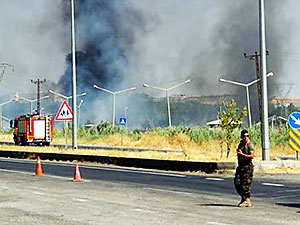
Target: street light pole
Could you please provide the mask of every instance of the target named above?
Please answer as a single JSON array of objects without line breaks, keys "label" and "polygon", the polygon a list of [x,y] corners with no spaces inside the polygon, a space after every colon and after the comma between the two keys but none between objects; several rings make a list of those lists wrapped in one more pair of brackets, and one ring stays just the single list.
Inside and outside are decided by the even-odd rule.
[{"label": "street light pole", "polygon": [[[257,79],[248,83],[244,83],[228,80],[221,78],[218,80],[221,82],[229,83],[235,85],[241,86],[246,88],[246,95],[247,103],[248,119],[249,127],[253,126],[252,125],[251,114],[250,103],[249,90],[249,86],[250,86],[260,81],[262,79]],[[271,72],[267,74],[267,77],[275,75]]]},{"label": "street light pole", "polygon": [[170,107],[170,103],[168,90],[166,90],[167,105],[168,116],[169,126],[170,128],[172,125],[171,114]]},{"label": "street light pole", "polygon": [[166,93],[167,105],[168,119],[169,123],[169,127],[173,126],[172,125],[171,114],[170,104],[169,95],[169,91],[171,91],[171,90],[183,85],[187,83],[189,83],[192,81],[189,79],[185,81],[169,88],[165,88],[159,87],[151,86],[147,84],[143,84],[143,87],[155,89],[163,91],[167,92]]},{"label": "street light pole", "polygon": [[[67,101],[68,105],[69,103],[69,99],[72,99],[73,98],[73,94],[72,96],[66,96],[60,93],[56,92],[52,90],[48,90],[49,92],[57,96],[62,98]],[[86,94],[88,93],[84,92],[80,94],[75,95],[77,96],[75,97],[80,97],[88,95]]]},{"label": "street light pole", "polygon": [[77,107],[78,109],[78,127],[80,127],[80,123],[81,119],[80,121],[81,115],[81,114],[80,110],[83,103],[83,100],[81,100],[78,105]]},{"label": "street light pole", "polygon": [[251,128],[252,124],[251,115],[250,103],[249,90],[249,86],[246,86],[246,92],[247,102],[248,116],[249,125]]},{"label": "street light pole", "polygon": [[2,107],[5,105],[15,101],[16,100],[11,100],[1,103],[0,104],[0,118],[1,116],[0,121],[0,128],[2,131],[3,127],[3,118],[4,118],[2,114]]},{"label": "street light pole", "polygon": [[75,31],[75,5],[74,0],[71,0],[71,22],[72,44],[72,86],[73,102],[72,106],[73,110],[73,123],[72,136],[72,140],[73,150],[76,150],[77,148],[77,103],[76,94],[77,96],[76,89],[76,50]]},{"label": "street light pole", "polygon": [[[33,109],[32,110],[33,106],[32,108],[33,101],[34,102],[38,101],[38,99],[29,99],[22,97],[17,94],[15,94],[19,96],[16,98],[29,102],[30,104],[30,113],[32,113]],[[48,94],[47,96],[40,97],[39,99],[40,100],[44,99],[49,98]]]},{"label": "street light pole", "polygon": [[113,113],[112,118],[113,121],[112,122],[113,128],[115,124],[115,117],[116,117],[115,113],[116,109],[115,111],[116,103],[116,95],[126,92],[136,90],[136,87],[134,87],[118,91],[114,92],[98,86],[97,85],[93,85],[93,87],[102,91],[106,92],[110,94],[112,94],[113,98],[112,109]]},{"label": "street light pole", "polygon": [[262,123],[261,121],[262,127],[262,137],[261,135],[262,143],[262,160],[267,161],[271,160],[270,159],[270,155],[269,153],[270,149],[269,136],[268,115],[268,103],[267,88],[266,69],[267,71],[266,64],[266,47],[265,26],[265,15],[264,0],[259,0],[259,30],[260,44],[261,66],[262,88]]}]

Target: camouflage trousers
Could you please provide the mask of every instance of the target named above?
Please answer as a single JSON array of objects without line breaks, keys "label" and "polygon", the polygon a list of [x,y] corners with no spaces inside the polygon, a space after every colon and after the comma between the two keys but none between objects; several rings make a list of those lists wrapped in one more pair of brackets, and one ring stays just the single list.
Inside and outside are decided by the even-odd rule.
[{"label": "camouflage trousers", "polygon": [[254,165],[250,164],[251,165],[238,166],[236,170],[234,181],[234,183],[237,193],[243,198],[250,198],[250,189],[252,182],[253,175]]}]

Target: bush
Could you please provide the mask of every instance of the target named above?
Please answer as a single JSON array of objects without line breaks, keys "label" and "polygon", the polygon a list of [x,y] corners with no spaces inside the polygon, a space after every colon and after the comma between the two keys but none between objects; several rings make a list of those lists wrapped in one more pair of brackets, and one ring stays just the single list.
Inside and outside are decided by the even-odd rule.
[{"label": "bush", "polygon": [[[136,129],[132,131],[125,129],[118,125],[114,127],[106,121],[100,123],[100,124],[91,128],[86,128],[82,127],[78,129],[78,137],[89,140],[93,140],[99,138],[103,138],[115,134],[120,134],[122,133],[136,140],[140,140],[144,134],[150,134],[161,135],[165,137],[171,137],[180,134],[184,134],[188,136],[190,140],[198,144],[200,144],[205,141],[210,141],[215,140],[220,141],[224,140],[223,134],[220,128],[213,129],[205,127],[182,127],[184,126],[161,128],[153,128],[150,130],[143,131],[139,129]],[[270,144],[275,145],[287,145],[289,137],[288,133],[289,131],[289,126],[282,126],[275,129],[269,129]],[[260,126],[253,126],[252,128],[248,129],[251,136],[251,140],[257,145],[261,145],[261,130]],[[232,140],[235,142],[239,142],[240,138],[240,129],[235,129],[232,133]],[[60,138],[64,138],[64,129],[59,129],[55,128],[54,131],[54,136]],[[69,128],[68,133],[69,138],[72,135],[71,128]]]}]

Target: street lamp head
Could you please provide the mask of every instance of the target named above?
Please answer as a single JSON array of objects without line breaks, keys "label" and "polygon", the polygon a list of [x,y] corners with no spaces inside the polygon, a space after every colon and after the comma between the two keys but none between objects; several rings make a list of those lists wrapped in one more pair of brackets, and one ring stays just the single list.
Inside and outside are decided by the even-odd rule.
[{"label": "street lamp head", "polygon": [[219,81],[222,82],[226,82],[226,80],[222,78],[219,78]]},{"label": "street lamp head", "polygon": [[269,77],[270,76],[274,76],[273,72],[270,72],[265,76]]},{"label": "street lamp head", "polygon": [[191,81],[191,79],[189,79],[184,82],[186,83],[190,83]]},{"label": "street lamp head", "polygon": [[149,87],[149,85],[147,84],[143,84],[143,87]]},{"label": "street lamp head", "polygon": [[137,87],[133,87],[129,90],[135,90],[136,88]]}]

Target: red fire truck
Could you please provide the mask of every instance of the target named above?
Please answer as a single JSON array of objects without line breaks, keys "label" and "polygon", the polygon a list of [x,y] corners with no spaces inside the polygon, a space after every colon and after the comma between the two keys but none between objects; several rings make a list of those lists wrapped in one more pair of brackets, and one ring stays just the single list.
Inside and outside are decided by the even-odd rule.
[{"label": "red fire truck", "polygon": [[16,117],[15,119],[11,121],[11,128],[14,128],[14,141],[16,145],[26,145],[30,144],[49,145],[53,138],[53,117],[49,115],[27,114],[28,115],[24,115]]}]

